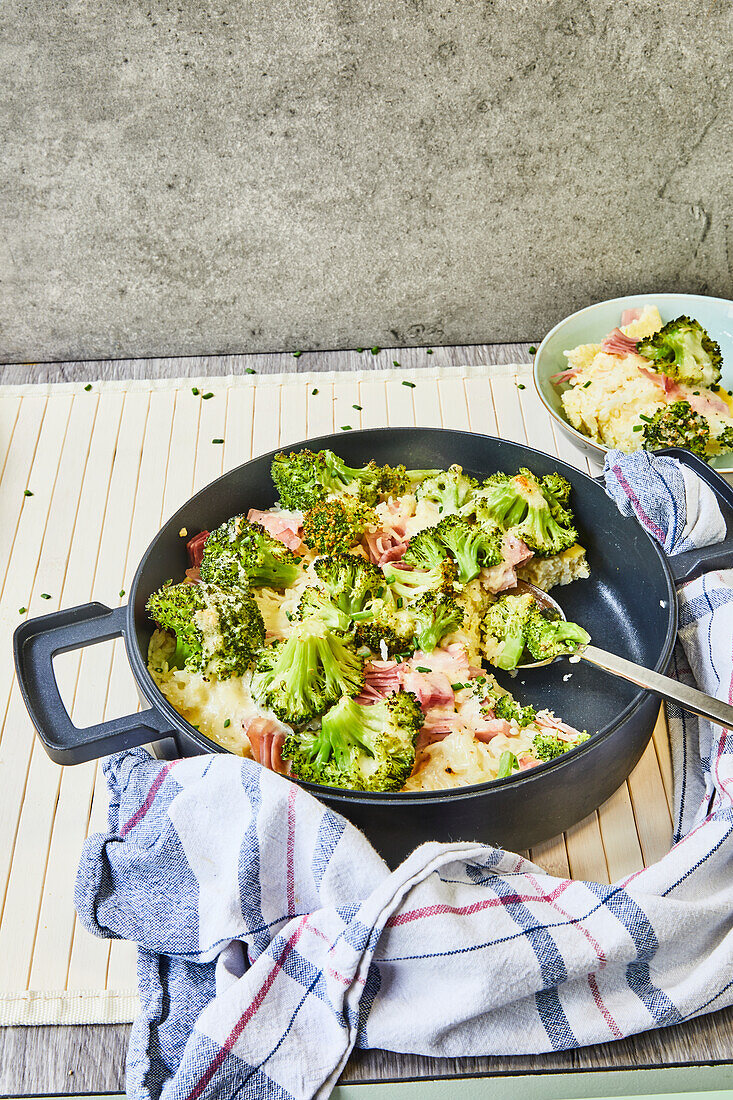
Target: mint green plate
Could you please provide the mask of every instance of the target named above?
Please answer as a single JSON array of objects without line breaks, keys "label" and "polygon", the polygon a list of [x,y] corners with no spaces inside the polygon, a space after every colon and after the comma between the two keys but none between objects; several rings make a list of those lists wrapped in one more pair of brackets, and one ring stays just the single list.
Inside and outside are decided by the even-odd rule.
[{"label": "mint green plate", "polygon": [[[720,345],[723,361],[721,384],[728,390],[733,390],[733,300],[697,295],[670,293],[649,293],[625,296],[594,304],[571,315],[559,323],[545,336],[536,353],[533,372],[534,382],[540,398],[563,432],[579,447],[602,462],[608,448],[592,440],[571,426],[564,413],[560,396],[564,387],[555,386],[550,380],[551,376],[566,368],[567,362],[563,352],[580,344],[597,343],[618,324],[623,310],[651,304],[657,307],[664,323],[684,314],[696,319]],[[733,455],[722,455],[711,459],[710,465],[722,473],[733,473]]]}]

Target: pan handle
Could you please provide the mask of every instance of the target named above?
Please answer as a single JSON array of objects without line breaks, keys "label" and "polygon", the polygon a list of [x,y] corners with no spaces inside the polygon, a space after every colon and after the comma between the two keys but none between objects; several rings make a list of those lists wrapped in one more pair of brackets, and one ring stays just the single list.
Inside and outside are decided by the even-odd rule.
[{"label": "pan handle", "polygon": [[53,658],[56,654],[81,648],[125,635],[126,610],[124,606],[113,610],[100,603],[94,602],[28,620],[15,630],[13,645],[17,678],[24,701],[43,746],[51,759],[60,764],[76,764],[159,739],[162,734],[170,732],[170,725],[156,709],[149,709],[80,729],[73,724],[60,695],[53,667]]},{"label": "pan handle", "polygon": [[703,460],[689,451],[679,448],[666,448],[654,453],[664,456],[674,458],[697,474],[712,490],[717,498],[727,529],[725,538],[719,543],[670,556],[667,559],[676,584],[690,582],[708,571],[733,567],[733,487]]}]

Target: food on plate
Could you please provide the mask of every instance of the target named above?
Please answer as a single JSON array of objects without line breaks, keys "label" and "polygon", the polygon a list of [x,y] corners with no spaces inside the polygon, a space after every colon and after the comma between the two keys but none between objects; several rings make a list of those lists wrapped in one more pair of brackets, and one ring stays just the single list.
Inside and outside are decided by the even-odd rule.
[{"label": "food on plate", "polygon": [[[545,589],[590,575],[570,507],[570,484],[557,473],[538,478],[529,470],[493,474],[481,483],[455,465],[444,471],[368,465],[354,469],[330,451],[276,455],[271,471],[280,501],[267,511],[253,509],[189,540],[189,567],[183,582],[170,582],[151,595],[146,608],[156,625],[149,647],[148,667],[160,690],[187,721],[226,748],[297,779],[358,791],[381,792],[442,789],[505,777],[534,766],[582,742],[588,735],[560,722],[551,712],[520,705],[483,667],[484,659],[508,669],[509,637],[501,639],[494,622],[516,596],[506,595],[523,573]],[[544,653],[571,638],[571,624],[553,624],[544,618],[530,642]],[[522,629],[530,635],[529,613]]]},{"label": "food on plate", "polygon": [[628,452],[672,446],[683,447],[704,458],[733,451],[733,397],[720,384],[722,360],[720,348],[696,320],[683,315],[664,324],[655,306],[647,305],[640,310],[625,311],[620,324],[598,344],[584,344],[565,352],[569,367],[552,377],[556,385],[566,387],[561,394],[562,405],[571,425],[600,444]]},{"label": "food on plate", "polygon": [[547,661],[559,656],[574,654],[591,640],[585,628],[561,618],[557,610],[540,607],[531,593],[524,592],[519,594],[506,593],[489,606],[483,622],[483,654],[490,664],[505,670],[513,670],[521,663],[529,661]]}]

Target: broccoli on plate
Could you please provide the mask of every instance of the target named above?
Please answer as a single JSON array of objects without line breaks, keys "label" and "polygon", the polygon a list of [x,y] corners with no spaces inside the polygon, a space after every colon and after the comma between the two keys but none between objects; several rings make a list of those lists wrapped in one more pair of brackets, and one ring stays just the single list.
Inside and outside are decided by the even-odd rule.
[{"label": "broccoli on plate", "polygon": [[652,335],[641,339],[637,342],[637,353],[652,362],[654,369],[683,383],[708,387],[717,384],[721,376],[722,358],[720,347],[708,334],[697,321],[686,316],[680,316],[666,324]]},{"label": "broccoli on plate", "polygon": [[358,695],[364,683],[363,661],[349,642],[318,619],[307,618],[294,623],[292,632],[287,639],[277,642],[260,654],[252,679],[252,694],[256,700],[274,711],[282,720],[291,724],[306,722],[322,713],[343,695]]},{"label": "broccoli on plate", "polygon": [[423,714],[415,696],[409,692],[400,691],[373,705],[362,705],[345,696],[322,717],[320,730],[305,730],[286,738],[282,751],[283,758],[291,760],[292,775],[304,781],[354,790],[377,792],[397,791],[401,788],[411,772],[415,757],[415,739],[423,723]]},{"label": "broccoli on plate", "polygon": [[298,558],[282,543],[269,534],[260,524],[249,522],[240,515],[231,518],[209,534],[205,544],[200,568],[202,580],[226,588],[249,584],[256,587],[265,586],[281,589],[291,586],[299,575]]},{"label": "broccoli on plate", "polygon": [[175,634],[176,648],[169,664],[175,667],[214,674],[221,679],[243,674],[264,644],[265,631],[261,612],[247,587],[225,590],[210,584],[183,582],[164,586],[149,597],[146,606],[149,615],[161,628]]}]

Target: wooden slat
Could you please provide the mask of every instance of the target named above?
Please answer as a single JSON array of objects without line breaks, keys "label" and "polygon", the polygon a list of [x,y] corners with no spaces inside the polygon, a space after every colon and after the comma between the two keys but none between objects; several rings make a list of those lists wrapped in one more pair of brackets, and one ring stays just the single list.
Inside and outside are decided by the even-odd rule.
[{"label": "wooden slat", "polygon": [[[215,395],[205,401],[186,383],[178,388],[0,398],[0,489],[4,510],[0,534],[0,561],[6,562],[0,622],[0,642],[8,651],[21,604],[35,614],[97,598],[113,606],[128,587],[138,560],[162,523],[196,490],[253,455],[345,427],[426,424],[503,435],[589,470],[585,456],[555,431],[524,372],[487,377],[382,376],[376,371],[362,376],[230,381],[203,379],[197,388]],[[78,851],[87,833],[106,829],[107,791],[100,763],[60,770],[38,746],[7,662],[0,669],[0,704],[5,714],[0,769],[0,888],[5,899],[0,926],[3,989],[132,989],[136,983],[134,946],[90,937],[74,917],[73,888]],[[621,878],[662,855],[670,846],[672,781],[666,725],[661,715],[652,742],[629,780],[598,811],[562,836],[536,846],[529,856],[550,874],[607,881]],[[121,641],[65,656],[58,663],[59,683],[78,725],[133,711],[140,705]],[[23,497],[26,484],[36,495]]]}]

